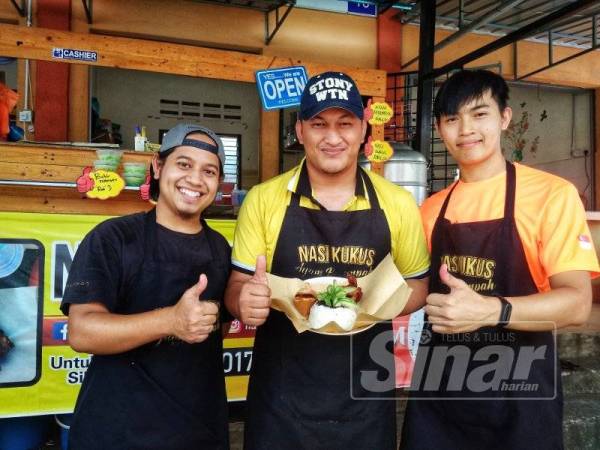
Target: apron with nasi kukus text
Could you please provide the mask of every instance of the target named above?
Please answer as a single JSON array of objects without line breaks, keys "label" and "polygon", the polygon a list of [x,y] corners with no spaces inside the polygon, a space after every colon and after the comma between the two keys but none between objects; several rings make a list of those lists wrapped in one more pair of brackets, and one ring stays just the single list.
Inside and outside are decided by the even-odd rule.
[{"label": "apron with nasi kukus text", "polygon": [[[404,450],[475,450],[562,449],[562,396],[556,349],[551,331],[537,332],[515,331],[498,326],[481,328],[472,333],[442,334],[432,332],[430,324],[426,323],[417,355],[400,448]],[[539,292],[530,273],[514,217],[516,182],[515,166],[506,162],[506,193],[504,218],[468,223],[452,223],[444,217],[455,185],[446,198],[432,232],[432,257],[430,293],[448,293],[448,288],[440,281],[439,268],[445,262],[453,275],[463,280],[482,295],[525,296]]]},{"label": "apron with nasi kukus text", "polygon": [[[393,357],[391,338],[382,362],[369,353],[377,337],[392,332],[391,323],[383,323],[351,336],[322,335],[309,331],[298,333],[288,318],[280,312],[271,310],[267,320],[257,331],[248,397],[248,416],[245,433],[246,450],[267,449],[348,450],[368,449],[389,450],[396,446]],[[300,194],[294,193],[285,215],[273,259],[271,272],[278,276],[304,279],[323,276],[364,276],[375,268],[391,250],[391,238],[388,224],[369,177],[360,169],[356,175],[365,182],[371,209],[345,212],[300,208]],[[376,374],[379,380],[391,379],[384,390],[366,386],[360,375],[366,372]],[[304,165],[299,182],[308,182],[308,174]],[[322,251],[314,251],[318,246]]]}]

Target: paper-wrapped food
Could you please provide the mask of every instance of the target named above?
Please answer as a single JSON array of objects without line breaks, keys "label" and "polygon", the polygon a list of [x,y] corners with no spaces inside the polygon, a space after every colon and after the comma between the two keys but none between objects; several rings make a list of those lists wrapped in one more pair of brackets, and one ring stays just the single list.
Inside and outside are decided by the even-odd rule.
[{"label": "paper-wrapped food", "polygon": [[272,307],[286,314],[298,332],[309,330],[326,334],[348,334],[363,331],[377,322],[390,320],[400,314],[407,302],[411,291],[394,264],[392,258],[388,255],[369,275],[359,278],[323,277],[305,280],[285,278],[267,274],[269,287],[271,287]]},{"label": "paper-wrapped food", "polygon": [[343,331],[350,331],[354,326],[357,316],[356,309],[346,306],[334,307],[330,307],[323,304],[316,303],[311,309],[309,317],[310,328],[318,330],[330,323],[334,323],[340,327]]},{"label": "paper-wrapped food", "polygon": [[[349,331],[353,328],[357,315],[357,304],[362,296],[362,290],[357,284],[356,277],[350,276],[346,280],[336,277],[315,279],[310,282],[305,282],[295,295],[294,300],[294,305],[298,312],[307,319],[312,329],[320,329],[331,322],[336,323],[343,331]],[[330,282],[323,289],[317,281]]]}]

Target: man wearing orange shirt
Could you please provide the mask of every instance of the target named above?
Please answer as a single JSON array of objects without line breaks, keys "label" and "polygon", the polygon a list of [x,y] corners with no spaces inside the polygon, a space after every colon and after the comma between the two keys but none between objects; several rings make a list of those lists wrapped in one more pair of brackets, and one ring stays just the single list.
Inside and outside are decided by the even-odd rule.
[{"label": "man wearing orange shirt", "polygon": [[562,449],[562,394],[553,331],[562,327],[584,323],[589,315],[592,301],[590,279],[600,270],[579,196],[574,186],[561,178],[521,165],[508,163],[502,155],[501,134],[509,125],[513,113],[507,105],[508,87],[501,77],[488,71],[458,71],[441,86],[434,105],[437,129],[448,151],[460,166],[460,180],[427,200],[422,207],[424,226],[432,254],[430,288],[425,308],[428,318],[417,357],[401,444],[401,449]]}]

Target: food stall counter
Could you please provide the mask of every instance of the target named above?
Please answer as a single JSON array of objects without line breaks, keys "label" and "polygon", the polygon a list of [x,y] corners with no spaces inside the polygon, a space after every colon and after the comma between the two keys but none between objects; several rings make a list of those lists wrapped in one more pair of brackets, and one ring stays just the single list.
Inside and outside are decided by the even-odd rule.
[{"label": "food stall counter", "polygon": [[[0,143],[0,268],[5,272],[0,272],[0,327],[12,343],[0,357],[0,418],[71,412],[90,357],[68,347],[68,323],[59,308],[71,264],[77,248],[84,236],[99,223],[111,217],[149,210],[153,204],[142,199],[138,187],[126,187],[115,197],[103,200],[88,197],[77,190],[77,180],[97,158],[96,149],[78,145],[26,143]],[[253,331],[236,322],[224,342],[224,361],[228,398],[241,401],[245,396],[252,351]],[[207,216],[208,224],[232,242],[237,207],[229,205],[214,205]],[[120,162],[151,162],[152,153],[124,150]]]}]

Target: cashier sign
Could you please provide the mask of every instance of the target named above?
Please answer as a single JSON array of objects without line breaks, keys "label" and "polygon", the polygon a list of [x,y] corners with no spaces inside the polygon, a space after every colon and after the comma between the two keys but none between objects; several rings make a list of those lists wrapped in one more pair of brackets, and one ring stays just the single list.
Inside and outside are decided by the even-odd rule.
[{"label": "cashier sign", "polygon": [[98,56],[97,52],[93,51],[85,50],[74,49],[60,48],[53,48],[52,53],[52,59],[63,59],[83,61],[90,62],[97,62]]}]

